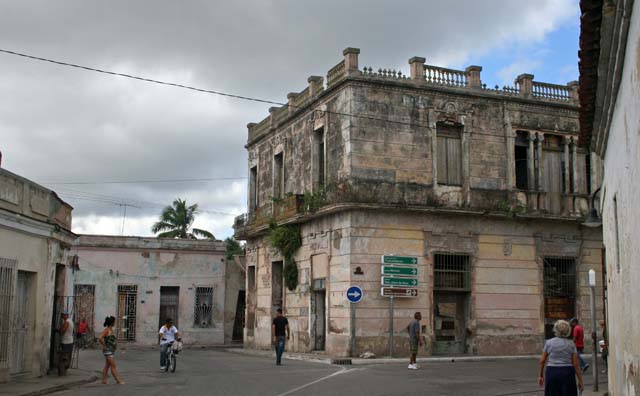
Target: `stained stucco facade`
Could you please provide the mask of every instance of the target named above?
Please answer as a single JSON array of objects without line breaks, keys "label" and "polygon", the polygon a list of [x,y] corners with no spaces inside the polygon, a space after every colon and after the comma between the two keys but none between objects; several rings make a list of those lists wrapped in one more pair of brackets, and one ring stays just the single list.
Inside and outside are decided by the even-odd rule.
[{"label": "stained stucco facade", "polygon": [[72,287],[69,277],[71,272],[69,250],[76,236],[70,231],[72,208],[51,191],[4,169],[0,169],[0,340],[0,382],[6,382],[14,375],[39,376],[46,374],[55,353],[51,346],[57,340],[52,334],[53,313],[55,309],[55,296],[69,294]]},{"label": "stained stucco facade", "polygon": [[[640,211],[637,204],[640,190],[640,1],[625,1],[607,2],[582,0],[581,5],[583,13],[581,31],[581,127],[584,144],[604,159],[604,174],[598,211],[601,215],[604,243],[606,250],[608,359],[608,386],[611,396],[640,395],[640,308],[636,302],[640,300],[640,246],[638,235],[640,231]],[[602,338],[601,327],[597,335]]]},{"label": "stained stucco facade", "polygon": [[[85,297],[94,301],[93,309],[87,308],[87,312],[93,312],[92,324],[96,335],[102,330],[102,324],[106,316],[117,317],[116,330],[121,341],[142,345],[155,345],[158,341],[157,333],[161,322],[170,316],[178,327],[186,345],[196,346],[219,345],[233,342],[234,324],[242,328],[241,317],[236,319],[236,309],[239,302],[244,305],[244,271],[236,262],[226,260],[224,243],[220,241],[167,239],[147,237],[129,237],[90,235],[82,235],[72,249],[78,256],[79,269],[74,276],[76,290],[89,295]],[[76,295],[77,300],[84,297]]]},{"label": "stained stucco facade", "polygon": [[[321,77],[310,77],[306,90],[288,95],[289,106],[270,109],[270,116],[258,124],[249,124],[249,213],[236,219],[236,237],[247,240],[247,302],[245,347],[270,348],[270,319],[281,305],[290,321],[293,337],[287,347],[293,351],[321,350],[337,356],[357,355],[367,350],[383,355],[389,351],[390,322],[389,299],[380,296],[381,254],[392,254],[418,257],[418,297],[395,300],[393,327],[396,354],[408,352],[408,341],[404,330],[414,311],[422,311],[428,353],[505,354],[539,353],[549,325],[559,316],[552,306],[562,300],[562,313],[588,320],[587,270],[593,268],[600,273],[601,233],[580,226],[588,207],[588,193],[599,184],[599,159],[577,146],[578,123],[576,83],[563,86],[535,82],[532,75],[519,75],[513,87],[488,88],[482,84],[478,65],[459,71],[425,65],[424,58],[411,58],[409,75],[387,70],[358,67],[358,49],[346,48],[343,60],[328,72],[326,87]],[[294,257],[299,269],[298,286],[292,291],[282,286],[282,256],[268,243],[268,223],[299,225],[303,243]],[[447,256],[460,261],[469,277],[464,286],[454,290],[435,277]],[[559,276],[558,265],[565,265],[571,280],[566,286],[571,295],[554,299],[554,276]],[[348,303],[344,292],[353,284],[361,286],[366,296],[355,308]]]}]

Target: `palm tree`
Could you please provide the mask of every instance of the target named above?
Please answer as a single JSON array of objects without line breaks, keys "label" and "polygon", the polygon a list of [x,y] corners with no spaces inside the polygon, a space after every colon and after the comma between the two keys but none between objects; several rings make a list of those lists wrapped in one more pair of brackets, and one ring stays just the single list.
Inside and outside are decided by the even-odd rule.
[{"label": "palm tree", "polygon": [[196,228],[191,228],[197,212],[198,205],[194,204],[187,207],[186,201],[179,198],[174,200],[172,206],[168,206],[164,208],[159,218],[159,221],[154,224],[150,230],[154,233],[159,233],[157,236],[161,238],[196,239],[196,236],[212,239],[216,238],[208,231]]}]

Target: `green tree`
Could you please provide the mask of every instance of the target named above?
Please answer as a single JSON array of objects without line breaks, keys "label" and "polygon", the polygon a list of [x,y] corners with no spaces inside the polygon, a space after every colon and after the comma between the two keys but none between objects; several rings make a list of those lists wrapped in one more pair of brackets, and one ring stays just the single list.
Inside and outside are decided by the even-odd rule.
[{"label": "green tree", "polygon": [[227,237],[225,240],[226,252],[226,259],[229,261],[233,260],[233,256],[236,255],[244,255],[244,249],[242,245],[237,241],[231,237]]},{"label": "green tree", "polygon": [[196,228],[191,228],[194,221],[198,206],[197,203],[187,207],[186,201],[178,198],[171,205],[164,208],[159,218],[159,221],[154,224],[151,229],[152,232],[158,234],[157,237],[166,238],[191,239],[197,239],[197,236],[210,239],[215,239],[213,235],[208,231]]}]

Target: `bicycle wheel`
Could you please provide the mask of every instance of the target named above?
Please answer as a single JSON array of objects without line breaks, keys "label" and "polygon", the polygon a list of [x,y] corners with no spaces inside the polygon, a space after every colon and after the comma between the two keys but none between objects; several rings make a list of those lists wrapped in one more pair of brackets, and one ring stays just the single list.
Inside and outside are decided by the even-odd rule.
[{"label": "bicycle wheel", "polygon": [[170,359],[171,372],[175,372],[176,368],[177,362],[176,356],[172,353]]}]

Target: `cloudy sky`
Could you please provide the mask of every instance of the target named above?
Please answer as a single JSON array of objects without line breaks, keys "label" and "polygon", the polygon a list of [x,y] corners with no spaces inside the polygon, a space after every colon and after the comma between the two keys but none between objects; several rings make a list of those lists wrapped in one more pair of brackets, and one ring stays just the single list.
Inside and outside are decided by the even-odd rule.
[{"label": "cloudy sky", "polygon": [[[341,59],[343,47],[361,47],[360,63],[364,66],[398,68],[408,74],[408,58],[423,55],[429,64],[458,68],[473,64],[483,66],[482,80],[490,86],[510,84],[519,73],[535,73],[536,80],[563,84],[577,78],[579,12],[577,0],[468,0],[364,1],[330,0],[312,2],[300,0],[202,1],[0,1],[0,49],[246,96],[285,102],[287,93],[304,89],[308,75],[323,75]],[[269,105],[216,96],[55,65],[0,53],[0,149],[3,155],[2,167],[49,187],[74,206],[73,230],[78,233],[151,235],[150,228],[162,208],[178,196],[202,208],[195,226],[210,230],[220,239],[232,234],[233,215],[246,211],[246,124],[266,117]],[[220,179],[176,182],[153,182],[155,180]]]}]

